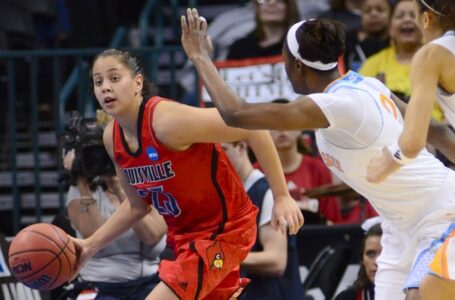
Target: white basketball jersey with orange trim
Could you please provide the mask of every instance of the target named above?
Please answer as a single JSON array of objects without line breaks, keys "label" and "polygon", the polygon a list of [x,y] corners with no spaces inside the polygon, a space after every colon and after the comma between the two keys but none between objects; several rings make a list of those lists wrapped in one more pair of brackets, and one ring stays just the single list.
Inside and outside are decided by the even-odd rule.
[{"label": "white basketball jersey with orange trim", "polygon": [[[444,112],[446,118],[452,126],[455,126],[455,94],[450,94],[438,87],[438,98],[440,105]],[[437,44],[447,49],[455,56],[455,31],[448,31],[441,37],[432,41],[431,43]],[[455,68],[455,66],[448,65],[447,68]]]},{"label": "white basketball jersey with orange trim", "polygon": [[380,215],[398,229],[407,230],[414,226],[426,215],[445,210],[449,205],[447,200],[437,200],[437,196],[450,170],[424,149],[414,161],[397,171],[381,184],[374,184],[366,181],[367,166],[370,160],[381,155],[383,147],[391,145],[397,140],[403,128],[403,118],[390,97],[390,92],[379,80],[372,78],[366,78],[351,71],[328,86],[324,93],[308,95],[321,109],[329,121],[330,127],[323,129],[318,129],[316,133],[317,144],[322,157],[329,168],[342,180],[353,188],[371,202]]}]

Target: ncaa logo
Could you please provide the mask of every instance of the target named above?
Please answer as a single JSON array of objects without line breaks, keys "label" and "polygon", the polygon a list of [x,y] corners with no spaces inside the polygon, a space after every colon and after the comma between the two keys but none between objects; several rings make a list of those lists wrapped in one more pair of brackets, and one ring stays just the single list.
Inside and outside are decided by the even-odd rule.
[{"label": "ncaa logo", "polygon": [[155,161],[159,159],[158,153],[157,153],[156,149],[152,148],[154,147],[149,146],[148,148],[147,146],[146,152],[148,157],[151,161]]}]

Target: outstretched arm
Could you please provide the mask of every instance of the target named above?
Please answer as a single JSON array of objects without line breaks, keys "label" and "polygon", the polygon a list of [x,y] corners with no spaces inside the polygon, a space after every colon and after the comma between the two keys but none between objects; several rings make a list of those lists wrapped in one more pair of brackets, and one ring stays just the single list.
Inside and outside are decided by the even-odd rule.
[{"label": "outstretched arm", "polygon": [[303,96],[296,100],[287,104],[269,103],[260,103],[252,104],[246,103],[228,87],[219,74],[208,53],[207,32],[207,25],[206,20],[198,16],[196,9],[187,9],[187,19],[183,15],[181,20],[182,30],[182,44],[188,57],[192,60],[208,91],[213,102],[219,111],[224,121],[230,126],[251,129],[299,130],[305,129],[322,128],[326,127],[329,123],[320,109],[309,97]]},{"label": "outstretched arm", "polygon": [[173,101],[163,101],[156,106],[153,121],[153,127],[156,135],[160,142],[170,149],[181,151],[187,149],[196,143],[218,143],[245,140],[253,150],[267,177],[274,196],[274,206],[272,220],[272,227],[279,228],[282,232],[286,232],[286,223],[289,227],[289,232],[295,234],[303,224],[303,216],[294,199],[290,196],[276,149],[269,131],[263,130],[249,130],[227,126],[223,121],[218,111],[213,108],[199,108],[180,104]]},{"label": "outstretched arm", "polygon": [[410,77],[412,89],[412,95],[406,110],[404,128],[399,140],[399,145],[402,152],[406,157],[414,158],[426,145],[432,110],[434,103],[436,99],[438,82],[442,62],[439,60],[438,48],[431,45],[427,45],[415,54],[411,66],[411,75]]}]

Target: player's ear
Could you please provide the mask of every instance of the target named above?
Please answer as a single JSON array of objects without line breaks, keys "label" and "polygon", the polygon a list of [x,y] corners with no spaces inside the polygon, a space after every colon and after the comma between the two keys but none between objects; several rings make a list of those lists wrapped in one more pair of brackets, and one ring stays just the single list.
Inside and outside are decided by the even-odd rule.
[{"label": "player's ear", "polygon": [[421,18],[421,24],[422,28],[427,29],[429,27],[433,20],[432,16],[429,12],[425,11],[422,15]]},{"label": "player's ear", "polygon": [[142,91],[144,78],[142,74],[139,74],[135,76],[134,81],[135,87],[135,91],[136,95],[138,93],[140,94]]},{"label": "player's ear", "polygon": [[295,61],[296,70],[298,74],[304,74],[305,69],[308,69],[308,67],[303,64],[303,62],[296,58]]}]

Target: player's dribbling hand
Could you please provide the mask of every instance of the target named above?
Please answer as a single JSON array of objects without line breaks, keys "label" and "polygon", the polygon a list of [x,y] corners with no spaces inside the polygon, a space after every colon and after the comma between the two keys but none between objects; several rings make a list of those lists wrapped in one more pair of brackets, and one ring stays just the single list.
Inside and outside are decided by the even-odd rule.
[{"label": "player's dribbling hand", "polygon": [[280,230],[282,233],[286,234],[288,228],[290,234],[297,234],[300,228],[304,224],[304,220],[303,215],[295,200],[289,196],[284,196],[275,198],[272,214],[271,226],[276,230]]},{"label": "player's dribbling hand", "polygon": [[392,157],[392,154],[388,148],[384,146],[382,156],[371,159],[367,167],[367,181],[374,183],[380,183],[387,179],[389,176],[402,166],[396,162]]},{"label": "player's dribbling hand", "polygon": [[94,254],[90,249],[90,248],[86,239],[79,239],[71,237],[70,237],[75,247],[76,254],[77,260],[76,265],[76,269],[73,276],[70,281],[70,282],[74,280],[78,275],[80,271],[80,270],[86,263]]},{"label": "player's dribbling hand", "polygon": [[188,57],[191,59],[201,55],[208,56],[210,57],[213,49],[210,37],[207,34],[207,22],[205,18],[198,15],[198,10],[187,8],[187,17],[183,16],[181,18],[182,35],[181,39],[182,45]]}]

